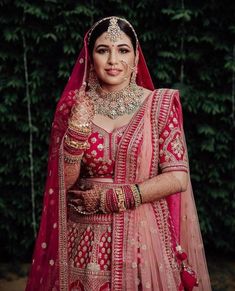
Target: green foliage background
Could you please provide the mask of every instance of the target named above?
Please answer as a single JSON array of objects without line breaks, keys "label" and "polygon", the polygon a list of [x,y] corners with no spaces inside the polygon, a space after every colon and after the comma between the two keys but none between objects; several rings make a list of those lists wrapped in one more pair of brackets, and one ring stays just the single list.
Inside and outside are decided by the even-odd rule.
[{"label": "green foliage background", "polygon": [[[235,4],[233,0],[216,1],[212,0],[204,1],[162,1],[158,0],[132,1],[113,0],[101,1],[90,0],[80,1],[47,0],[41,1],[0,1],[0,25],[1,29],[0,42],[0,122],[1,126],[0,145],[0,181],[1,189],[0,204],[1,222],[0,227],[1,257],[24,260],[30,258],[34,241],[32,218],[29,148],[30,129],[33,135],[33,145],[36,215],[37,225],[40,220],[46,170],[49,134],[56,103],[66,83],[82,44],[84,34],[93,22],[105,16],[118,15],[127,18],[135,26],[156,87],[180,88],[184,115],[185,128],[189,151],[192,179],[201,226],[206,246],[231,253],[235,244],[235,206],[234,191],[235,187],[234,170],[235,166],[234,153],[234,139],[235,43]],[[24,56],[26,57],[29,82],[29,95],[31,104],[32,126],[28,125],[28,102],[26,89]]]}]

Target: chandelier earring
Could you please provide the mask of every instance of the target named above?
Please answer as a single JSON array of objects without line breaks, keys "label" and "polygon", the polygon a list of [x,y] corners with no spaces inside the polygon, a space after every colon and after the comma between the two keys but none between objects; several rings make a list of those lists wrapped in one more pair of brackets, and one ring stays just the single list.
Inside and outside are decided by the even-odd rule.
[{"label": "chandelier earring", "polygon": [[131,74],[130,84],[135,85],[136,85],[136,79],[138,71],[138,70],[139,54],[137,50],[136,54],[135,61],[133,69],[132,76]]},{"label": "chandelier earring", "polygon": [[133,68],[133,71],[131,76],[130,83],[134,85],[135,84],[136,84],[137,71],[137,67],[136,64]]},{"label": "chandelier earring", "polygon": [[88,85],[90,89],[96,90],[98,86],[99,83],[98,80],[96,73],[93,66],[91,65],[89,72],[88,81]]}]

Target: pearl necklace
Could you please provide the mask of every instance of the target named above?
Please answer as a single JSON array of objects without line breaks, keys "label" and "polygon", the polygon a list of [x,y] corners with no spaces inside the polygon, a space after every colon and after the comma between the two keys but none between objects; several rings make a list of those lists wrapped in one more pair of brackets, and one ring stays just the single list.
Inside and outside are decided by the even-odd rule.
[{"label": "pearl necklace", "polygon": [[95,113],[107,116],[112,119],[116,119],[116,118],[125,114],[130,114],[134,112],[138,108],[141,103],[143,95],[143,88],[138,86],[135,84],[131,83],[126,87],[120,91],[110,92],[104,92],[100,85],[95,88],[90,88],[87,93],[93,101],[94,105]]}]

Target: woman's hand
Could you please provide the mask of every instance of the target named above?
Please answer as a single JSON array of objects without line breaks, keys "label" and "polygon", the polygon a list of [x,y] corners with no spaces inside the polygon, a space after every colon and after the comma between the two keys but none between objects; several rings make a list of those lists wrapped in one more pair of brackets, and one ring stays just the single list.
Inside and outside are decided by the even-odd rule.
[{"label": "woman's hand", "polygon": [[84,207],[84,203],[83,194],[84,191],[80,190],[69,190],[67,196],[68,194],[68,203],[74,205],[76,207]]},{"label": "woman's hand", "polygon": [[99,210],[100,202],[100,188],[96,185],[89,189],[70,190],[68,193],[68,202],[71,206],[71,204],[77,208],[82,211],[86,211],[88,213],[92,213]]},{"label": "woman's hand", "polygon": [[77,129],[86,127],[90,128],[92,119],[93,119],[95,113],[94,112],[94,106],[92,100],[87,95],[83,96],[80,96],[79,93],[76,93],[76,101],[71,111],[71,115],[69,119],[69,125],[71,124],[78,128]]}]

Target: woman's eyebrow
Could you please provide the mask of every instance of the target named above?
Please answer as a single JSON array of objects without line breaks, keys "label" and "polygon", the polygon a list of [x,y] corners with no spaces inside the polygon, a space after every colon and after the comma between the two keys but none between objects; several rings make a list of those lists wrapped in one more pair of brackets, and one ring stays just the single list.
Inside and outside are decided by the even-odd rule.
[{"label": "woman's eyebrow", "polygon": [[110,46],[103,44],[101,44],[97,46],[96,49],[97,49],[101,47],[109,48],[108,47]]},{"label": "woman's eyebrow", "polygon": [[124,43],[125,44],[119,44],[118,47],[126,46],[126,47],[130,48],[130,46],[129,45]]},{"label": "woman's eyebrow", "polygon": [[[100,44],[95,48],[98,49],[101,47],[104,48],[108,48],[111,46],[104,44]],[[117,45],[117,47],[121,47],[125,46],[129,48],[131,47],[129,45],[124,43],[125,44],[121,44]]]}]

